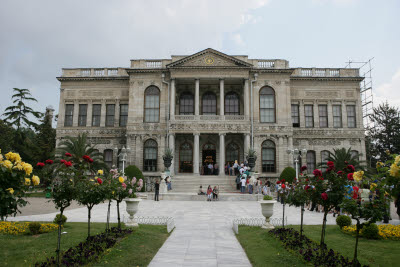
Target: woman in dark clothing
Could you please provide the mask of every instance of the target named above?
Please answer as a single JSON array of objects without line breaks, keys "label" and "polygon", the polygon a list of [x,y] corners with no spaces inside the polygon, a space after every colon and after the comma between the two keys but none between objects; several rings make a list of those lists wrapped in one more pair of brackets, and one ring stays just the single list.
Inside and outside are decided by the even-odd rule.
[{"label": "woman in dark clothing", "polygon": [[155,201],[159,201],[159,191],[160,185],[158,180],[156,180],[155,187]]}]

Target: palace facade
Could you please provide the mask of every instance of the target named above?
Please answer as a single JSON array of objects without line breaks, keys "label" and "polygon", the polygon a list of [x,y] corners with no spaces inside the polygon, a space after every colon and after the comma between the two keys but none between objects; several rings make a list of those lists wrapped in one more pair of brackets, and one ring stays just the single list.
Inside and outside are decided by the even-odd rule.
[{"label": "palace facade", "polygon": [[[361,160],[365,160],[365,147],[363,121],[359,82],[363,80],[358,69],[344,68],[291,68],[288,61],[279,59],[250,59],[245,55],[238,56],[228,55],[212,49],[207,49],[188,56],[171,56],[171,59],[131,60],[129,68],[86,68],[62,69],[62,76],[57,78],[61,83],[59,114],[57,126],[57,143],[66,136],[73,136],[86,132],[90,140],[104,156],[105,162],[110,166],[122,166],[120,152],[123,147],[129,148],[126,164],[134,164],[142,170],[145,176],[152,177],[159,176],[164,169],[162,156],[167,146],[175,152],[171,170],[172,174],[187,173],[202,174],[204,163],[209,162],[224,166],[227,162],[244,161],[246,153],[251,146],[257,151],[256,170],[260,176],[277,177],[284,168],[293,165],[293,158],[285,152],[291,148],[308,149],[307,155],[302,155],[302,164],[313,170],[318,163],[325,160],[329,151],[340,147],[351,148],[353,154],[358,154]],[[224,168],[219,168],[220,175],[224,175]]]}]

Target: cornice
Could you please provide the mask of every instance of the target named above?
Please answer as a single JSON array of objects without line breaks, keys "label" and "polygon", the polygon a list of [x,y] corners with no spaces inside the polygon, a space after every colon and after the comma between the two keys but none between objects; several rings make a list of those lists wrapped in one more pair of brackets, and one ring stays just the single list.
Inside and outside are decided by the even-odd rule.
[{"label": "cornice", "polygon": [[94,77],[56,77],[58,81],[85,81],[102,80],[129,80],[129,76],[117,76],[113,77],[105,76],[98,76]]},{"label": "cornice", "polygon": [[274,68],[268,69],[264,69],[254,68],[253,67],[252,72],[265,73],[285,73],[292,74],[294,70],[295,69],[272,69]]},{"label": "cornice", "polygon": [[153,73],[167,71],[167,69],[163,68],[148,68],[136,69],[128,68],[130,69],[125,69],[125,70],[128,74],[133,73]]},{"label": "cornice", "polygon": [[326,81],[353,81],[360,82],[365,79],[363,78],[365,77],[304,77],[296,76],[292,76],[291,75],[290,80],[301,80]]}]

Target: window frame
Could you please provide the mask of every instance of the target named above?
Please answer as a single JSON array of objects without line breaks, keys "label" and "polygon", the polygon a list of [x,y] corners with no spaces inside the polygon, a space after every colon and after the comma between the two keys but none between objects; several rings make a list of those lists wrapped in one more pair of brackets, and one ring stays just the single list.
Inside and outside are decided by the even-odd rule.
[{"label": "window frame", "polygon": [[[206,92],[202,95],[202,115],[217,115],[217,97],[215,93],[210,91]],[[215,108],[215,114],[212,109],[212,112],[205,112],[205,107],[209,107],[213,109]],[[210,105],[205,105],[205,101],[215,101],[215,104],[211,103]],[[206,99],[204,98],[208,96],[212,96],[215,98],[213,99]]]},{"label": "window frame", "polygon": [[[101,116],[102,104],[92,104],[92,125],[90,126],[96,127],[100,127],[101,125]],[[95,106],[98,107],[99,107],[99,114],[97,114],[93,111],[95,111]],[[95,120],[96,122],[98,121],[98,123],[95,124]],[[95,119],[96,117],[98,120]]]},{"label": "window frame", "polygon": [[[347,119],[347,127],[350,128],[355,128],[357,127],[356,112],[356,105],[346,105]],[[350,118],[353,118],[354,122],[354,126],[352,125],[350,125]],[[350,111],[353,111],[354,113],[354,115],[349,115]],[[349,108],[352,108],[352,110],[349,110]]]},{"label": "window frame", "polygon": [[[119,120],[119,126],[122,127],[126,127],[127,125],[129,109],[129,104],[120,104],[120,105],[119,109],[120,107]],[[125,107],[126,107],[126,113],[125,115],[125,111],[123,115],[122,108]],[[125,123],[122,123],[123,122]]]},{"label": "window frame", "polygon": [[[240,98],[239,94],[233,91],[232,91],[224,95],[224,115],[232,115],[230,116],[240,115]],[[237,111],[234,111],[233,112],[228,110],[227,109],[231,108],[232,106],[234,110],[237,108]],[[226,99],[230,96],[236,96],[236,99]],[[237,100],[237,103],[231,104],[232,102],[236,102]]]},{"label": "window frame", "polygon": [[[179,115],[194,115],[194,95],[190,92],[186,91],[182,93],[181,92],[179,99]],[[191,108],[191,112],[187,112],[185,111],[187,107]],[[190,101],[191,99],[191,105],[186,105],[186,101]],[[188,96],[192,97],[190,99],[188,98],[186,99],[182,97]]]},{"label": "window frame", "polygon": [[[147,139],[143,144],[143,171],[146,172],[157,172],[158,170],[158,144],[156,140],[154,139]],[[154,161],[154,159],[146,159],[146,150],[150,148],[155,149],[155,164],[146,164],[146,160],[148,161],[150,160]],[[150,144],[148,143],[153,142],[155,143],[155,146],[147,146],[146,148],[146,144]],[[148,169],[150,168],[148,167],[154,167],[152,168]]]},{"label": "window frame", "polygon": [[[275,91],[272,87],[268,86],[263,86],[265,87],[260,88],[259,93],[259,122],[262,123],[276,123],[276,118],[277,114],[276,109],[276,95]],[[273,108],[267,108],[261,107],[261,100],[263,95],[267,96],[272,95],[273,103]],[[273,121],[263,121],[262,111],[264,110],[272,110],[274,114],[273,119]],[[269,89],[272,94],[263,93],[262,91],[268,90]]]},{"label": "window frame", "polygon": [[[305,124],[305,127],[308,128],[313,128],[314,126],[314,105],[310,104],[305,104],[304,107]],[[307,115],[307,107],[311,107],[311,116],[309,115]],[[307,118],[308,119],[311,118],[311,122],[312,122],[311,126],[307,124],[309,123],[308,122]]]},{"label": "window frame", "polygon": [[[319,128],[328,128],[329,124],[328,119],[328,106],[325,104],[320,104],[322,105],[318,105],[319,123]],[[322,124],[323,123],[325,124]]]},{"label": "window frame", "polygon": [[[144,107],[143,118],[143,122],[148,123],[159,123],[160,121],[160,106],[161,94],[160,90],[157,86],[153,85],[151,85],[146,88],[144,92],[144,102],[143,109]],[[147,97],[149,97],[150,96],[157,96],[158,98],[158,106],[154,108],[152,107],[146,107],[147,101]],[[148,120],[148,119],[146,115],[148,111],[152,111],[150,110],[157,110],[159,111],[154,113],[159,115],[157,115],[157,120],[152,121]],[[150,91],[154,89],[158,93],[154,94],[153,92]]]},{"label": "window frame", "polygon": [[[72,127],[73,125],[74,108],[74,104],[65,104],[65,108],[64,121],[64,127]],[[71,111],[69,115],[68,112],[68,108],[71,107],[70,111]]]},{"label": "window frame", "polygon": [[[313,150],[308,150],[306,154],[306,158],[307,166],[308,173],[312,173],[316,168],[316,152]],[[312,155],[313,159],[312,163],[311,161],[310,163],[309,156],[310,155]]]},{"label": "window frame", "polygon": [[[274,141],[267,139],[269,140],[264,140],[261,145],[261,160],[262,172],[265,173],[274,173],[277,171],[276,156],[276,145]],[[274,159],[273,160],[273,167],[272,172],[270,168],[269,170],[266,163],[264,167],[264,163],[263,150],[265,149],[269,149],[273,150]],[[269,147],[265,146],[264,148],[264,144],[268,143],[266,142],[269,142],[274,145]],[[272,161],[270,160],[264,160],[267,161]]]},{"label": "window frame", "polygon": [[[87,117],[88,105],[86,104],[79,104],[78,113],[78,126],[81,127],[86,127],[87,123]],[[84,106],[84,111],[83,109]]]},{"label": "window frame", "polygon": [[[105,164],[110,168],[112,168],[114,155],[114,151],[111,149],[105,149],[103,152],[103,159]],[[111,161],[106,160],[106,152],[110,152],[111,156]]]},{"label": "window frame", "polygon": [[[227,146],[226,144],[225,151],[225,156],[226,154],[225,161],[225,165],[226,163],[227,162],[235,162],[236,159],[238,162],[241,161],[240,158],[240,146],[235,142],[230,142],[230,144],[229,142]],[[233,160],[228,160],[228,147],[230,147],[230,146],[234,146],[238,147],[234,150],[231,151],[237,151],[237,158]],[[233,154],[234,153],[229,153],[229,155]]]},{"label": "window frame", "polygon": [[[333,127],[336,128],[341,128],[343,127],[342,116],[342,105],[338,104],[340,105],[334,104],[336,105],[332,105],[333,123]],[[337,108],[339,112],[338,113],[340,114],[335,114],[335,108]]]},{"label": "window frame", "polygon": [[[291,113],[292,123],[292,127],[300,127],[300,112],[299,114],[300,109],[299,104],[291,104]],[[297,118],[297,123],[294,122],[294,118]],[[297,112],[297,117],[296,114],[294,114],[294,111]],[[298,110],[294,110],[293,108],[297,109]]]}]

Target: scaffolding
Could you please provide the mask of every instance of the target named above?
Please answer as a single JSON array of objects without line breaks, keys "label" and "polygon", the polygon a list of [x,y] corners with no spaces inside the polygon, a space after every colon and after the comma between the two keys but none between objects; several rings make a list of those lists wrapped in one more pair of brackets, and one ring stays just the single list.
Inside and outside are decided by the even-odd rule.
[{"label": "scaffolding", "polygon": [[367,61],[357,61],[349,60],[346,64],[345,68],[358,68],[361,77],[364,77],[363,81],[360,82],[360,93],[361,101],[363,116],[363,120],[364,128],[367,130],[373,127],[370,116],[373,112],[373,94],[372,90],[373,86],[372,73],[373,68],[372,67],[372,60],[375,58],[371,58]]}]

